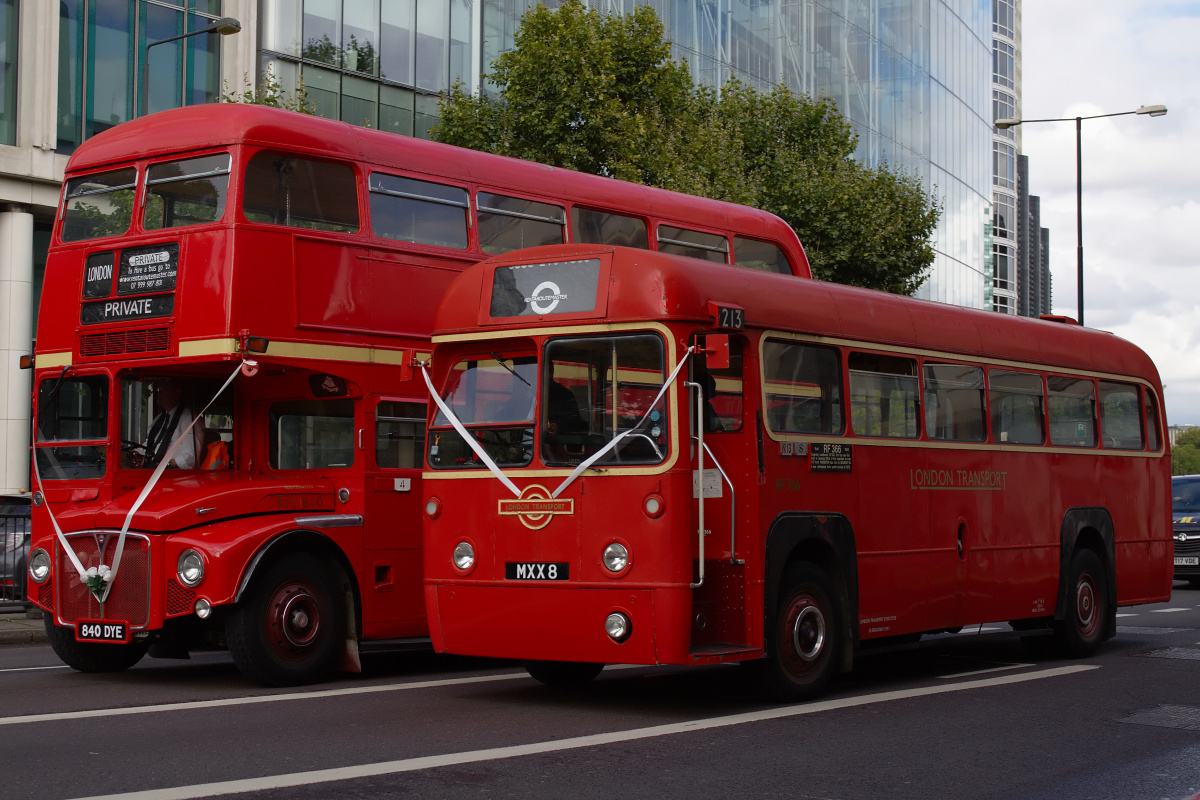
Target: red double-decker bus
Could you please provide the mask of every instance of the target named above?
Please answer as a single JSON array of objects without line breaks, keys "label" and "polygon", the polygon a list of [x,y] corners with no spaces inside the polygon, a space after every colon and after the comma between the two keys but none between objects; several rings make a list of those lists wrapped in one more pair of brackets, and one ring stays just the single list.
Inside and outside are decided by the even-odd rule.
[{"label": "red double-decker bus", "polygon": [[29,595],[44,610],[54,650],[72,667],[88,671],[122,670],[144,655],[183,656],[199,642],[227,643],[239,667],[251,677],[275,684],[309,682],[334,667],[357,668],[361,642],[411,643],[427,636],[421,577],[420,483],[427,395],[410,362],[427,350],[437,301],[453,277],[479,259],[535,244],[601,241],[683,254],[696,264],[714,262],[807,277],[809,268],[795,234],[779,219],[760,211],[254,106],[221,105],[178,109],[123,124],[88,141],[71,157],[45,274],[35,355],[35,497]]},{"label": "red double-decker bus", "polygon": [[1086,657],[1115,632],[1117,607],[1166,600],[1171,589],[1170,457],[1164,444],[1161,385],[1153,363],[1139,348],[1112,335],[1060,321],[1026,320],[842,286],[711,267],[665,254],[606,247],[560,246],[510,254],[476,265],[453,282],[439,310],[430,375],[438,396],[428,430],[424,491],[426,604],[437,651],[523,659],[534,676],[548,683],[590,680],[605,663],[688,664],[747,661],[768,693],[779,698],[806,697],[851,665],[857,648],[876,640],[896,642],[978,623],[1008,621],[1031,646]]}]

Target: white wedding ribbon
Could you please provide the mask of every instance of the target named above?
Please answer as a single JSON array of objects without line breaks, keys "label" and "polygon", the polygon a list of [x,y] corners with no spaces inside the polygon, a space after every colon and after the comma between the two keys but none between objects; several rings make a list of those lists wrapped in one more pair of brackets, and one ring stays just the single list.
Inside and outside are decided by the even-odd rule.
[{"label": "white wedding ribbon", "polygon": [[[498,480],[519,498],[521,493],[514,483],[504,474],[483,448],[475,437],[469,434],[467,430],[436,391],[429,376],[426,363],[422,363],[421,367],[423,376],[430,394],[438,408],[449,421],[454,429],[472,449]],[[686,349],[682,357],[649,406],[647,410],[634,426],[615,437],[593,455],[579,464],[550,496],[556,498],[585,470],[612,449],[626,436],[636,431],[642,424],[675,380],[690,354],[699,348],[693,346]]]},{"label": "white wedding ribbon", "polygon": [[[204,415],[207,410],[233,381],[246,363],[244,361],[239,364],[200,412],[193,415],[192,421],[170,446],[159,462],[151,476],[127,514],[120,532],[111,569],[111,577],[105,586],[103,594],[99,599],[102,605],[105,602],[115,581],[122,558],[125,539],[133,518],[157,483],[171,460],[174,453],[186,436],[191,435],[191,430]],[[101,561],[104,553],[100,553]]]},{"label": "white wedding ribbon", "polygon": [[430,395],[439,409],[447,418],[454,429],[472,449],[475,453],[499,481],[511,491],[515,496],[520,497],[521,492],[501,470],[491,457],[485,451],[475,437],[470,434],[442,399],[434,388],[430,379],[426,363],[422,361],[421,366],[423,376]]}]

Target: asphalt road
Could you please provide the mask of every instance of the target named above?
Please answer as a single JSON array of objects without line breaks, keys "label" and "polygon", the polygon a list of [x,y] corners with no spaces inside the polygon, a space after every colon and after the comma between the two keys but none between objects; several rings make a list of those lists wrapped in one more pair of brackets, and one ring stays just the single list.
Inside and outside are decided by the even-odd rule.
[{"label": "asphalt road", "polygon": [[765,705],[744,688],[739,668],[609,668],[584,693],[549,692],[511,664],[410,654],[366,657],[365,673],[298,690],[267,690],[244,682],[225,653],[202,653],[187,661],[146,660],[126,673],[91,677],[64,668],[46,645],[0,647],[0,798],[253,796],[260,798],[726,798],[1000,798],[1020,800],[1087,798],[1193,798],[1200,793],[1200,591],[1177,583],[1172,603],[1121,610],[1119,634],[1088,661],[1033,660],[1005,626],[928,639],[914,650],[867,655],[818,702],[789,706]]}]

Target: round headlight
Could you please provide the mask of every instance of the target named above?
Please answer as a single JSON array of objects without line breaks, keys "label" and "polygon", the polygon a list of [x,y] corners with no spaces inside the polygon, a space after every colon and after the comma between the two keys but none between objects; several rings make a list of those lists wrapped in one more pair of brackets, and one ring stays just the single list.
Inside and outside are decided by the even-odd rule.
[{"label": "round headlight", "polygon": [[608,545],[603,552],[603,565],[611,572],[620,572],[626,568],[629,562],[629,554],[627,549],[624,545],[615,542]]},{"label": "round headlight", "polygon": [[605,628],[606,632],[611,639],[618,643],[622,643],[628,639],[631,633],[631,623],[629,619],[625,614],[618,612],[614,612],[609,614],[605,621]]},{"label": "round headlight", "polygon": [[201,598],[196,601],[194,608],[195,613],[199,619],[203,620],[208,618],[212,612],[211,604],[205,598]]},{"label": "round headlight", "polygon": [[440,501],[435,497],[429,497],[425,506],[425,514],[431,519],[435,519],[440,515],[441,509]]},{"label": "round headlight", "polygon": [[45,582],[50,575],[51,571],[51,560],[46,550],[39,548],[31,554],[28,563],[28,571],[31,579],[36,583],[40,584]]},{"label": "round headlight", "polygon": [[205,570],[203,558],[196,550],[188,549],[181,554],[177,563],[177,574],[180,582],[189,588],[193,588],[200,584],[203,579]]},{"label": "round headlight", "polygon": [[651,494],[646,497],[644,501],[644,510],[647,515],[652,518],[656,518],[662,514],[663,510],[663,502],[661,497],[655,494]]},{"label": "round headlight", "polygon": [[475,561],[475,556],[474,549],[470,543],[463,541],[456,546],[453,553],[453,563],[459,570],[468,571],[473,568]]}]

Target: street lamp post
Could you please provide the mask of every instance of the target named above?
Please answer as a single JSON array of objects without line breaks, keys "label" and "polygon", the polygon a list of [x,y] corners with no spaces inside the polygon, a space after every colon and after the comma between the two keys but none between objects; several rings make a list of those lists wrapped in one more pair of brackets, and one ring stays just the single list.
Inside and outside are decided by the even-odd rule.
[{"label": "street lamp post", "polygon": [[994,124],[997,129],[1004,130],[1014,126],[1029,123],[1068,121],[1074,120],[1076,124],[1077,165],[1077,312],[1079,325],[1084,325],[1084,270],[1082,222],[1082,171],[1081,126],[1083,120],[1136,114],[1154,117],[1166,115],[1168,110],[1164,105],[1141,106],[1135,111],[1120,112],[1070,118],[1036,119],[1014,119],[1008,118],[995,120]]},{"label": "street lamp post", "polygon": [[149,56],[151,47],[203,34],[216,33],[223,36],[238,33],[241,29],[241,24],[237,19],[230,17],[222,17],[202,29],[170,37],[149,43],[144,47],[141,75],[141,97],[139,117],[147,115],[148,100]]}]

